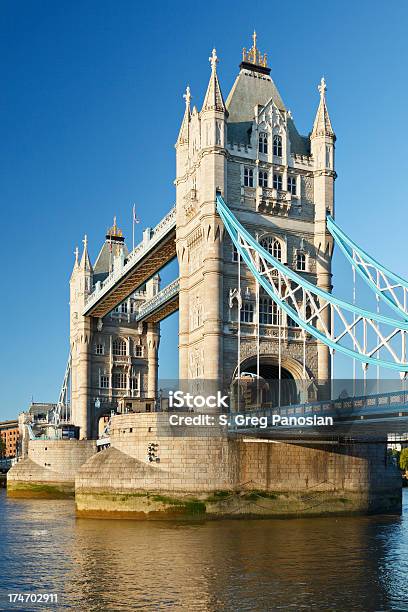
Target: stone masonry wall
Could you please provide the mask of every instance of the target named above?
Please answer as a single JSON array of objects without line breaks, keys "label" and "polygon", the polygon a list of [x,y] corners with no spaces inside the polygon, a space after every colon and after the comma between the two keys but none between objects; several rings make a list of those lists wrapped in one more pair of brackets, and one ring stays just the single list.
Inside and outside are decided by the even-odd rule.
[{"label": "stone masonry wall", "polygon": [[[98,453],[83,465],[76,476],[76,505],[79,516],[96,516],[140,518],[170,518],[182,516],[204,517],[235,516],[294,516],[352,513],[399,512],[401,507],[401,480],[397,468],[387,460],[385,444],[348,444],[309,446],[261,440],[227,438],[213,428],[182,431],[178,428],[171,430],[168,424],[168,413],[121,415],[113,418],[111,436],[111,448]],[[159,460],[151,463],[146,460],[148,443],[157,444],[155,453]]]},{"label": "stone masonry wall", "polygon": [[75,475],[79,469],[96,451],[96,441],[88,440],[30,440],[28,447],[28,456],[10,469],[7,476],[7,482],[8,496],[28,496],[51,497],[74,493],[74,487]]}]

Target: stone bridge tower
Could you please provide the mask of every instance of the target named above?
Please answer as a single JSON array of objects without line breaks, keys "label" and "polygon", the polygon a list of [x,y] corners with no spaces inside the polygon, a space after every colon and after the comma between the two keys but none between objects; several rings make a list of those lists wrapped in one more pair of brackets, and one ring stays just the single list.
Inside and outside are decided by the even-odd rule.
[{"label": "stone bridge tower", "polygon": [[[331,266],[332,244],[325,227],[326,211],[333,212],[334,192],[334,135],[326,105],[324,79],[320,86],[320,101],[311,136],[301,136],[296,129],[291,112],[285,106],[271,77],[266,57],[258,50],[255,32],[251,49],[244,49],[239,73],[225,102],[223,97],[217,71],[218,58],[214,48],[210,58],[211,74],[201,111],[190,104],[191,95],[188,87],[185,96],[186,107],[176,145],[177,252],[180,269],[180,322],[179,327],[180,379],[216,380],[219,385],[230,383],[237,371],[237,339],[238,317],[241,325],[241,371],[257,372],[267,379],[280,377],[293,380],[308,379],[317,391],[320,382],[330,378],[330,357],[327,349],[308,337],[284,313],[280,314],[268,296],[260,293],[258,302],[256,285],[245,265],[241,266],[241,311],[231,296],[237,295],[237,254],[216,213],[216,190],[220,191],[232,211],[272,254],[312,282],[327,290],[331,291]],[[259,325],[259,343],[257,347],[257,329]]]},{"label": "stone bridge tower", "polygon": [[160,335],[159,323],[138,323],[136,319],[140,306],[148,299],[152,298],[159,290],[159,275],[155,276],[102,318],[96,318],[83,315],[86,299],[97,284],[103,282],[116,267],[122,267],[128,252],[122,233],[115,221],[112,227],[108,230],[105,241],[94,264],[90,261],[86,236],[80,261],[77,248],[74,266],[70,281],[70,336],[71,358],[71,422],[80,427],[80,438],[96,438],[98,434],[98,422],[101,416],[108,416],[112,411],[143,410],[153,410],[157,394],[158,354]]}]

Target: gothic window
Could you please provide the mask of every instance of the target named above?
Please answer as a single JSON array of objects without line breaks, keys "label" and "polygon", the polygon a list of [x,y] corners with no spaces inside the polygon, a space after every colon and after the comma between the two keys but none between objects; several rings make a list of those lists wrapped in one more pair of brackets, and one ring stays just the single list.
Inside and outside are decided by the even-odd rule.
[{"label": "gothic window", "polygon": [[289,192],[293,195],[296,195],[297,192],[296,177],[292,176],[288,176],[287,184],[287,188]]},{"label": "gothic window", "polygon": [[109,388],[109,376],[105,375],[101,375],[100,378],[100,388],[107,389]]},{"label": "gothic window", "polygon": [[272,324],[275,325],[279,325],[280,323],[280,311],[278,305],[274,302],[273,301],[272,308]]},{"label": "gothic window", "polygon": [[244,170],[244,186],[251,187],[253,187],[253,169],[251,168],[245,167]]},{"label": "gothic window", "polygon": [[103,344],[96,344],[96,346],[95,351],[97,355],[103,355],[104,353],[104,349]]},{"label": "gothic window", "polygon": [[120,338],[118,338],[113,341],[113,355],[118,356],[122,356],[126,355],[126,341]]},{"label": "gothic window", "polygon": [[123,302],[120,307],[120,311],[123,313],[127,313],[128,311],[128,306],[127,302]]},{"label": "gothic window", "polygon": [[281,136],[277,135],[274,135],[273,140],[273,155],[278,157],[282,157],[282,140]]},{"label": "gothic window", "polygon": [[265,297],[260,299],[259,306],[259,319],[261,324],[267,325],[271,325],[272,323],[273,302],[271,298]]},{"label": "gothic window", "polygon": [[238,251],[234,243],[232,243],[232,261],[234,262],[238,262]]},{"label": "gothic window", "polygon": [[258,148],[260,153],[267,154],[268,152],[268,137],[267,133],[263,132],[262,131],[259,135],[259,144]]},{"label": "gothic window", "polygon": [[274,257],[280,261],[281,261],[282,257],[282,251],[280,242],[276,239],[269,237],[264,238],[260,241],[260,245],[266,250]]},{"label": "gothic window", "polygon": [[260,170],[259,172],[258,179],[258,183],[260,187],[268,187],[268,173],[265,171]]},{"label": "gothic window", "polygon": [[282,175],[278,174],[274,174],[273,177],[273,187],[278,190],[282,190]]},{"label": "gothic window", "polygon": [[282,252],[281,245],[279,241],[275,239],[273,242],[272,250],[272,254],[277,260],[281,261],[282,257]]},{"label": "gothic window", "polygon": [[254,309],[253,304],[250,302],[243,302],[243,303],[240,314],[241,322],[249,323],[253,323]]},{"label": "gothic window", "polygon": [[301,251],[297,251],[296,258],[296,267],[298,271],[306,271],[306,257],[305,253]]},{"label": "gothic window", "polygon": [[124,371],[118,369],[113,371],[112,378],[112,387],[115,389],[126,389],[126,375]]},{"label": "gothic window", "polygon": [[143,349],[142,345],[135,345],[134,348],[134,353],[136,357],[142,357],[143,355]]}]

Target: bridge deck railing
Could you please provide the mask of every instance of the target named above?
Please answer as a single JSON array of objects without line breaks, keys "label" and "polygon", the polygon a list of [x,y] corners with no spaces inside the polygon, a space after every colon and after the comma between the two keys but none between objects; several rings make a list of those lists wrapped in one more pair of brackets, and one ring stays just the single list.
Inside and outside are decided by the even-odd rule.
[{"label": "bridge deck railing", "polygon": [[88,297],[85,302],[85,310],[89,309],[101,296],[104,293],[110,288],[135,265],[147,253],[170,231],[175,227],[176,221],[176,207],[174,206],[160,222],[151,230],[150,239],[141,241],[129,254],[126,259],[126,262],[122,268],[116,268],[109,274],[105,280],[96,285],[93,291]]}]

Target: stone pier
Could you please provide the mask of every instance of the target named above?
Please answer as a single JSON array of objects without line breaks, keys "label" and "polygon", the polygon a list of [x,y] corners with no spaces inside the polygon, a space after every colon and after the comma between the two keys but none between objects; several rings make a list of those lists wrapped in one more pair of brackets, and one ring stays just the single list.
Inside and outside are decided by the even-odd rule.
[{"label": "stone pier", "polygon": [[[396,467],[388,458],[385,444],[366,444],[360,443],[309,445],[291,444],[255,439],[236,439],[227,437],[211,428],[194,431],[190,428],[182,432],[179,428],[172,430],[168,424],[168,413],[118,415],[112,418],[111,447],[94,455],[81,466],[75,478],[75,492],[77,515],[87,517],[150,519],[244,517],[290,517],[401,512],[401,477]],[[154,462],[147,461],[148,446],[154,444]]]},{"label": "stone pier", "polygon": [[29,440],[28,445],[28,455],[11,468],[7,474],[7,495],[13,497],[29,497],[54,498],[70,496],[74,495],[75,476],[80,468],[96,451],[96,442],[91,440]]}]

